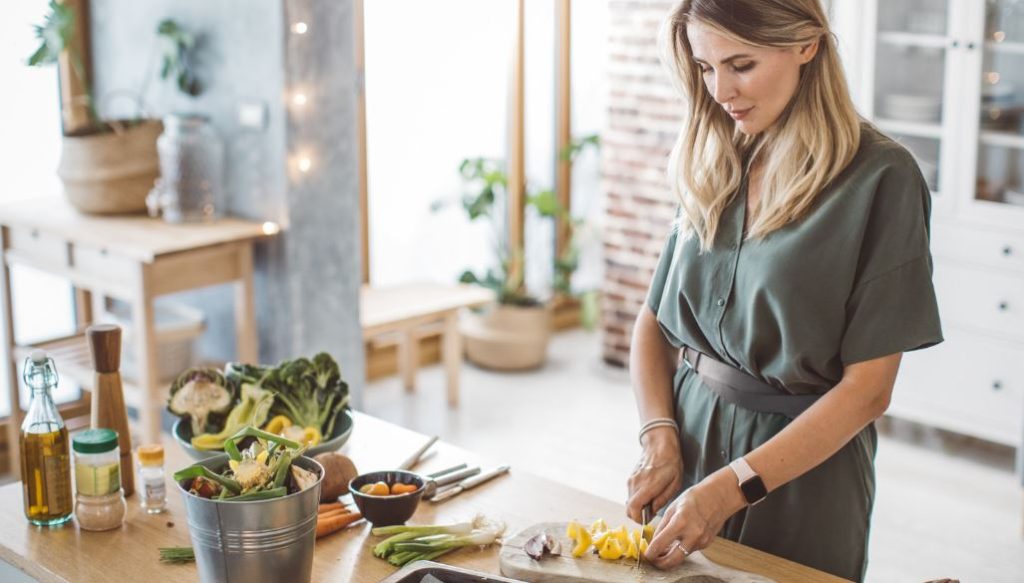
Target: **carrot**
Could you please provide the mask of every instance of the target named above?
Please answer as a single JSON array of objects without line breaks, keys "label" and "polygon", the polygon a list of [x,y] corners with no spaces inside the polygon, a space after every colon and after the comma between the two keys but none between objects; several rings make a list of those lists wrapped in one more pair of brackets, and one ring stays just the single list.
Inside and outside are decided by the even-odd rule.
[{"label": "carrot", "polygon": [[359,512],[348,512],[346,513],[335,511],[318,515],[316,527],[316,538],[320,538],[338,531],[363,518]]},{"label": "carrot", "polygon": [[395,495],[408,493],[415,492],[419,487],[413,484],[396,483],[390,486],[390,494]]},{"label": "carrot", "polygon": [[332,510],[344,509],[345,507],[342,503],[338,502],[333,503],[327,503],[319,504],[318,513],[323,513]]}]

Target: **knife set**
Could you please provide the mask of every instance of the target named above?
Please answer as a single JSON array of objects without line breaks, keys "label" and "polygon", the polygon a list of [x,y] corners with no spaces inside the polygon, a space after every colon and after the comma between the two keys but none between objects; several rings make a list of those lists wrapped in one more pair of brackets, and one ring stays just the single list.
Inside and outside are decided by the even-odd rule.
[{"label": "knife set", "polygon": [[[425,475],[427,479],[423,498],[435,503],[439,503],[452,498],[463,492],[486,482],[509,471],[511,466],[503,465],[482,473],[480,466],[470,468],[464,463],[440,471]],[[410,470],[424,457],[427,452],[439,439],[435,436],[426,443],[401,464],[398,469],[405,470]]]}]

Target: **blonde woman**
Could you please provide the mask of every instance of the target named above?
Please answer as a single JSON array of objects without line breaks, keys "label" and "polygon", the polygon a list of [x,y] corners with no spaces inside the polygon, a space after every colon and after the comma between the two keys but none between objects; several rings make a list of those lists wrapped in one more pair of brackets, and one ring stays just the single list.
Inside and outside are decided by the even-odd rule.
[{"label": "blonde woman", "polygon": [[684,98],[685,120],[669,165],[669,179],[681,205],[678,223],[670,234],[634,330],[630,370],[641,420],[642,457],[629,479],[628,515],[639,522],[645,505],[664,512],[646,556],[657,566],[668,569],[720,536],[850,579],[863,579],[874,488],[875,420],[886,411],[902,353],[940,343],[942,336],[931,277],[929,245],[930,193],[914,160],[905,149],[860,120],[849,97],[835,43],[819,0],[685,0],[675,8],[665,26],[666,54]]}]

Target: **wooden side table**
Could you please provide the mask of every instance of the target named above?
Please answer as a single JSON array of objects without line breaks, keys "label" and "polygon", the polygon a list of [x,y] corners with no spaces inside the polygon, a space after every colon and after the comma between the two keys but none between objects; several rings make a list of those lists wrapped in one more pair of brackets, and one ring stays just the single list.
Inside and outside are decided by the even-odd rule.
[{"label": "wooden side table", "polygon": [[464,308],[480,306],[494,301],[495,295],[485,288],[469,285],[445,285],[424,283],[385,287],[364,286],[361,291],[361,325],[365,342],[391,336],[398,344],[398,364],[406,391],[415,389],[415,377],[419,362],[419,341],[422,336],[434,333],[441,334],[442,361],[446,370],[448,403],[452,408],[459,404],[459,379],[462,356],[461,336],[458,327],[458,311]]},{"label": "wooden side table", "polygon": [[[153,300],[159,296],[228,282],[235,286],[235,317],[238,360],[257,363],[258,349],[253,292],[252,241],[266,235],[260,223],[229,218],[210,224],[170,225],[160,220],[140,216],[106,217],[81,215],[61,198],[29,200],[0,205],[0,226],[3,260],[0,264],[0,298],[4,316],[3,349],[9,368],[9,397],[11,414],[7,426],[13,471],[18,467],[18,437],[22,416],[17,365],[32,349],[42,348],[53,356],[61,375],[73,379],[88,391],[93,380],[89,352],[83,332],[94,310],[106,296],[130,303],[137,378],[125,379],[125,402],[138,411],[142,443],[160,443],[161,410],[165,405],[169,386],[158,378],[156,364],[157,350]],[[15,345],[10,272],[12,264],[21,264],[68,279],[76,289],[79,334],[24,346]]]}]

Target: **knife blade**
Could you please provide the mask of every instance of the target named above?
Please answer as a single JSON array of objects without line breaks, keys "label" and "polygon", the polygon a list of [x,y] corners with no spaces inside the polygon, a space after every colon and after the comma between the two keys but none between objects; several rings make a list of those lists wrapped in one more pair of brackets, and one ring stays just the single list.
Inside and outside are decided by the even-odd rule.
[{"label": "knife blade", "polygon": [[484,473],[463,480],[453,487],[440,492],[434,495],[430,500],[433,502],[440,502],[451,498],[466,490],[470,489],[501,475],[508,472],[511,466],[503,465]]},{"label": "knife blade", "polygon": [[[644,531],[651,519],[651,515],[653,512],[652,502],[644,505],[641,511],[641,523],[640,536],[642,540],[644,536]],[[637,550],[637,561],[636,568],[639,572],[641,569],[641,559],[642,557],[639,548]]]}]

